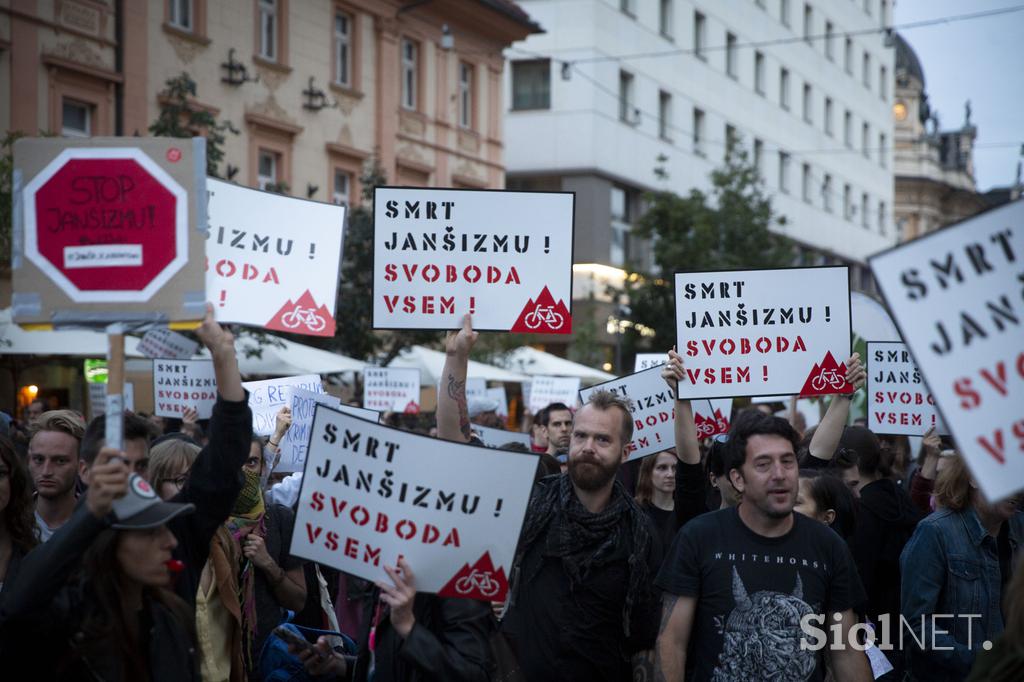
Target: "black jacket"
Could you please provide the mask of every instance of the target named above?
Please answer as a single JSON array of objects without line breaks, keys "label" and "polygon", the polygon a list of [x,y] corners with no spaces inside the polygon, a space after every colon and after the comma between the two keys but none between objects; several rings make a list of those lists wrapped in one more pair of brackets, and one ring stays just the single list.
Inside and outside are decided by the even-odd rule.
[{"label": "black jacket", "polygon": [[[92,515],[84,505],[80,505],[68,522],[58,530],[48,542],[35,548],[22,559],[18,580],[0,605],[0,641],[5,642],[0,667],[7,679],[58,680],[102,680],[106,682],[117,682],[127,679],[116,651],[93,652],[82,656],[76,649],[82,638],[80,629],[84,618],[94,607],[90,586],[79,579],[69,580],[89,546],[108,524]],[[177,620],[167,608],[150,598],[145,603],[142,633],[148,646],[150,677],[153,682],[200,680],[192,638],[186,626]]]}]

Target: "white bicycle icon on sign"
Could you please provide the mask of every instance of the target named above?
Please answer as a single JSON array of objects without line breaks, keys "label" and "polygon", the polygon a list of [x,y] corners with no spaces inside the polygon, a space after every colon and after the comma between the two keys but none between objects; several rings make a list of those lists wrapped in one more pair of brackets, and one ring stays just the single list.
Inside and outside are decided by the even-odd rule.
[{"label": "white bicycle icon on sign", "polygon": [[828,386],[834,389],[839,389],[843,387],[845,383],[844,378],[840,376],[836,370],[832,369],[822,369],[820,373],[811,380],[811,386],[816,391],[824,390]]},{"label": "white bicycle icon on sign", "polygon": [[293,309],[281,316],[281,321],[282,325],[290,329],[294,329],[303,325],[311,331],[316,332],[323,330],[326,326],[326,320],[313,308],[305,308],[297,306]]},{"label": "white bicycle icon on sign", "polygon": [[461,594],[468,594],[475,590],[479,590],[480,594],[486,597],[496,596],[500,589],[500,583],[492,577],[489,571],[473,570],[470,574],[462,577],[457,580],[455,584],[455,590]]},{"label": "white bicycle icon on sign", "polygon": [[550,329],[560,329],[564,322],[564,316],[554,310],[554,306],[541,306],[538,304],[533,311],[527,314],[524,318],[524,323],[528,329],[536,329],[540,327],[542,323],[547,325]]}]

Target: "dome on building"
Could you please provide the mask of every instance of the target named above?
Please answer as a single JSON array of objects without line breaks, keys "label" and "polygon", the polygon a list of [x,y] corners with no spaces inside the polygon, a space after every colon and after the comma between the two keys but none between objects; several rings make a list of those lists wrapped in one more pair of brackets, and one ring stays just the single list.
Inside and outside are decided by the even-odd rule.
[{"label": "dome on building", "polygon": [[920,82],[923,90],[925,85],[925,79],[922,66],[915,52],[902,36],[898,33],[894,33],[895,41],[895,67],[897,76],[904,73],[908,76],[916,77]]}]

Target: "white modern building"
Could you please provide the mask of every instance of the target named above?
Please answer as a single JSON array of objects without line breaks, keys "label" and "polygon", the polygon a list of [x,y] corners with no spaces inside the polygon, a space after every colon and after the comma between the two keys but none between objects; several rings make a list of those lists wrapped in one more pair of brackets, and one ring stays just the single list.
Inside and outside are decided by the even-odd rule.
[{"label": "white modern building", "polygon": [[[650,247],[629,235],[631,221],[638,215],[645,190],[670,189],[680,194],[710,186],[709,172],[722,162],[728,137],[737,134],[757,162],[776,211],[788,218],[778,229],[804,246],[804,263],[851,263],[856,288],[871,289],[865,257],[897,242],[893,225],[892,114],[894,51],[882,28],[892,22],[890,1],[886,0],[521,0],[519,4],[546,30],[506,49],[509,108],[505,116],[507,180],[509,188],[577,191],[575,250],[577,281],[574,297],[603,292],[603,279],[619,277],[626,262],[650,263]],[[670,180],[660,181],[653,172],[661,155]]]}]

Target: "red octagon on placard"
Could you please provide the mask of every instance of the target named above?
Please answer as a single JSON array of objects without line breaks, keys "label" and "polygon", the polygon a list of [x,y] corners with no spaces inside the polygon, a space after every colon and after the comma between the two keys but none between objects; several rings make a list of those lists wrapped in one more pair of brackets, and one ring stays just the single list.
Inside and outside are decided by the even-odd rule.
[{"label": "red octagon on placard", "polygon": [[67,150],[31,181],[25,189],[26,227],[25,254],[75,301],[146,301],[187,262],[187,195],[180,185],[140,150],[124,149],[106,158],[76,158],[89,153],[89,149]]}]

